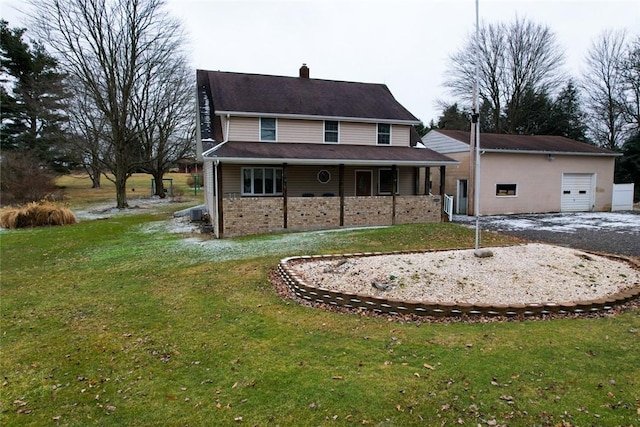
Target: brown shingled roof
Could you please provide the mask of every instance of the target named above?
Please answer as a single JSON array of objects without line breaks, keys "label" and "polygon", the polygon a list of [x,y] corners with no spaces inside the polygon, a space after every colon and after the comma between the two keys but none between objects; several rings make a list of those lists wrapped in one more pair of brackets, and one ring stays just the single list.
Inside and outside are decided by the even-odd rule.
[{"label": "brown shingled roof", "polygon": [[291,77],[198,70],[198,85],[207,86],[216,112],[235,112],[349,118],[408,122],[408,124],[418,124],[419,120],[399,103],[384,84],[362,83]]},{"label": "brown shingled roof", "polygon": [[[603,155],[610,155],[615,156],[619,154],[616,152],[560,136],[544,135],[523,135],[501,134],[481,133],[480,138],[480,148],[486,150],[498,150],[532,152],[559,153],[569,153]],[[450,130],[436,129],[435,131],[441,134],[457,140],[469,145],[470,134],[468,131]]]},{"label": "brown shingled roof", "polygon": [[222,145],[215,151],[207,155],[211,158],[216,158],[225,162],[254,163],[272,164],[277,163],[302,164],[346,164],[375,165],[434,166],[449,164],[457,164],[457,162],[446,156],[429,149],[394,146],[382,146],[326,144],[286,143],[247,142],[230,141]]}]

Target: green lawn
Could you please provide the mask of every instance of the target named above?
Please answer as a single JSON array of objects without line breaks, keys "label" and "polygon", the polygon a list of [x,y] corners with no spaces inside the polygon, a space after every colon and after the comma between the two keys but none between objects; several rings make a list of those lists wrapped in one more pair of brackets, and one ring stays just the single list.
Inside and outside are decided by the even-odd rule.
[{"label": "green lawn", "polygon": [[[380,426],[500,425],[517,426],[640,426],[640,310],[609,318],[493,323],[415,323],[322,311],[279,299],[267,277],[282,257],[303,254],[473,246],[474,231],[451,224],[419,225],[341,232],[252,237],[212,242],[209,249],[185,242],[182,235],[163,232],[162,223],[185,204],[171,204],[158,211],[83,222],[70,226],[0,232],[1,245],[0,334],[1,355],[0,418],[1,425],[200,426],[226,425],[291,426],[373,425]],[[510,244],[508,238],[486,233],[485,244]]]}]

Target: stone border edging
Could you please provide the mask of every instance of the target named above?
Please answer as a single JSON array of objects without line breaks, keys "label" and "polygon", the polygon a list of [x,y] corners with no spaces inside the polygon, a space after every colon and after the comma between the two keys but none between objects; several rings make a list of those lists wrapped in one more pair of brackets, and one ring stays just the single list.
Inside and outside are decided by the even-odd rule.
[{"label": "stone border edging", "polygon": [[[337,259],[386,255],[416,254],[434,251],[394,251],[392,252],[370,252],[346,254],[299,256],[285,258],[280,261],[277,270],[284,282],[297,297],[312,303],[318,303],[350,309],[368,310],[378,314],[444,317],[477,316],[529,317],[556,314],[593,314],[607,311],[640,297],[640,286],[633,287],[601,299],[540,304],[520,304],[500,305],[419,301],[405,301],[380,298],[372,296],[339,292],[313,286],[307,283],[294,271],[290,264],[297,261]],[[616,256],[597,254],[632,264],[638,269],[640,265],[628,259]]]}]

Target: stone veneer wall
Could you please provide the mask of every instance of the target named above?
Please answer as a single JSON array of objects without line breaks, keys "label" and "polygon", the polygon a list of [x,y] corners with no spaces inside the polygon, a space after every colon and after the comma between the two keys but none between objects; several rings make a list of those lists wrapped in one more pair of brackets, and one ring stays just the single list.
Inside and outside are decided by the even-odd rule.
[{"label": "stone veneer wall", "polygon": [[[223,237],[267,233],[284,230],[284,203],[281,197],[244,197],[240,198],[223,198]],[[287,200],[287,230],[307,230],[340,227],[340,197],[292,197]],[[373,196],[369,197],[344,197],[344,227],[360,226],[377,226],[392,225],[392,196]],[[441,221],[441,198],[437,196],[396,196],[396,224],[417,223],[436,223]]]},{"label": "stone veneer wall", "polygon": [[439,196],[396,196],[396,224],[423,223],[436,223],[441,221],[442,204],[441,203],[442,198]]},{"label": "stone veneer wall", "polygon": [[372,196],[370,197],[345,197],[344,226],[371,226],[392,225],[392,198],[389,196]]},{"label": "stone veneer wall", "polygon": [[296,230],[301,229],[330,228],[336,228],[340,226],[340,197],[293,197],[288,199],[288,228]]},{"label": "stone veneer wall", "polygon": [[227,237],[243,235],[267,233],[282,230],[283,228],[283,199],[278,197],[245,197],[241,198],[223,198],[223,237]]}]

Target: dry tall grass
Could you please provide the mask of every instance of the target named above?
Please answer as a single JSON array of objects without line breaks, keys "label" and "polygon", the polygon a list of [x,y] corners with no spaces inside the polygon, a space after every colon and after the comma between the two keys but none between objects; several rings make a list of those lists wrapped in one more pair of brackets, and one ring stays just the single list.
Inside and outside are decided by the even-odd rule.
[{"label": "dry tall grass", "polygon": [[77,220],[73,212],[69,209],[47,201],[33,202],[20,207],[8,207],[0,210],[0,227],[13,229],[18,228],[24,228],[59,225],[76,224]]}]

